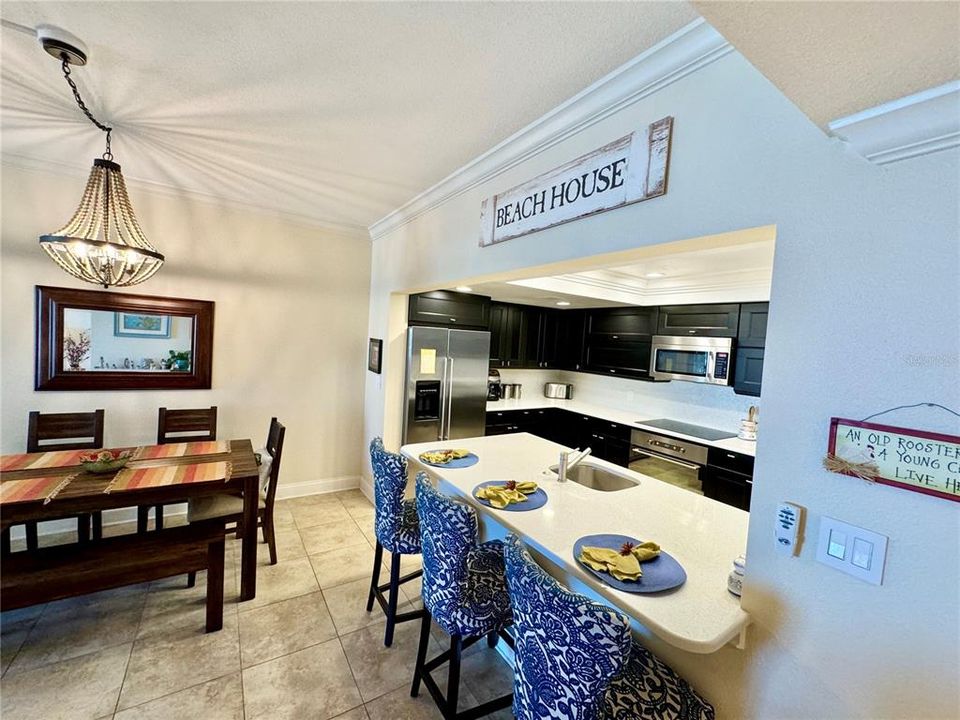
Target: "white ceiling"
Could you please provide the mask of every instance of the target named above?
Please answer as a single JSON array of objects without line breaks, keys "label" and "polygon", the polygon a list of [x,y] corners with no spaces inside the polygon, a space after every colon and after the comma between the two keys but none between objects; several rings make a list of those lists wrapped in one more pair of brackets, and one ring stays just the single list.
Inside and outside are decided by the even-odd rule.
[{"label": "white ceiling", "polygon": [[954,0],[944,2],[892,1],[852,2],[815,1],[734,1],[698,0],[694,3],[698,11],[811,119],[826,130],[827,122],[960,78],[960,4]]},{"label": "white ceiling", "polygon": [[[362,229],[696,17],[687,2],[513,2],[509,3],[197,2],[3,2],[2,19],[30,27],[46,22],[67,29],[87,43],[91,63],[73,73],[89,106],[100,119],[115,125],[114,151],[128,181],[235,201],[337,227]],[[5,162],[87,174],[91,160],[102,152],[102,135],[79,114],[57,65],[28,34],[2,28],[2,151]]]},{"label": "white ceiling", "polygon": [[[641,262],[589,270],[500,282],[477,283],[470,286],[473,292],[491,296],[494,300],[555,308],[558,301],[567,301],[570,308],[601,307],[617,305],[654,305],[764,301],[769,300],[775,242],[772,238],[755,240],[767,231],[764,227],[730,234],[730,245],[678,252],[667,243]],[[663,277],[648,277],[653,272]]]}]

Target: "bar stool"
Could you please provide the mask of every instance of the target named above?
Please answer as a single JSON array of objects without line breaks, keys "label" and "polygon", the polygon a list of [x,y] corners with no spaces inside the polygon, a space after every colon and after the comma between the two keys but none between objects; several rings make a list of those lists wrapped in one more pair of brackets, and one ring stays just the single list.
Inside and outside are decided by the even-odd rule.
[{"label": "bar stool", "polygon": [[[421,618],[421,610],[397,614],[398,595],[400,585],[421,576],[423,571],[419,570],[400,577],[400,557],[405,554],[419,554],[421,550],[419,523],[414,501],[404,501],[407,478],[407,461],[402,456],[385,450],[381,438],[377,437],[370,443],[370,453],[374,479],[376,543],[374,565],[366,609],[370,613],[375,598],[386,614],[386,625],[384,645],[388,647],[392,645],[395,623]],[[390,579],[387,584],[379,585],[384,548],[391,553]],[[384,598],[384,592],[388,590],[390,597]]]},{"label": "bar stool", "polygon": [[668,666],[632,639],[628,620],[612,609],[566,589],[536,564],[515,535],[508,535],[505,545],[505,564],[514,621],[515,653],[515,675],[513,712],[517,720],[540,720],[547,717],[563,717],[572,720],[714,720],[714,709]]},{"label": "bar stool", "polygon": [[[421,681],[425,685],[442,713],[444,720],[463,720],[480,717],[510,706],[513,695],[509,694],[458,714],[459,683],[462,651],[486,636],[490,646],[494,647],[499,636],[513,648],[513,641],[507,630],[511,623],[510,601],[504,572],[503,545],[501,541],[477,542],[478,523],[475,511],[469,506],[445,497],[434,489],[425,473],[419,473],[416,479],[416,502],[421,531],[423,562],[422,596],[425,610],[422,621],[418,652],[410,696],[417,697]],[[450,649],[427,662],[426,653],[433,620],[451,637]],[[449,660],[446,699],[429,673]]]}]

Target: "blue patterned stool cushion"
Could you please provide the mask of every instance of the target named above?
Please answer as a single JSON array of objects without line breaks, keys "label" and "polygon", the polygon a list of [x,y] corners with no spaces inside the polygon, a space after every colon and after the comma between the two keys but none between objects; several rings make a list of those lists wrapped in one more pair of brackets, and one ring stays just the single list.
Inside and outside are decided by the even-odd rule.
[{"label": "blue patterned stool cushion", "polygon": [[715,720],[714,708],[694,691],[692,687],[668,666],[641,645],[634,643],[625,670],[611,683],[604,700],[604,717],[613,720]]},{"label": "blue patterned stool cushion", "polygon": [[503,629],[511,624],[510,600],[506,585],[502,541],[477,544],[478,525],[475,511],[468,506],[446,497],[434,489],[425,473],[419,473],[416,479],[416,501],[420,524],[423,559],[422,595],[424,604],[435,622],[450,635],[476,636]]},{"label": "blue patterned stool cushion", "polygon": [[419,524],[414,501],[404,501],[406,482],[407,461],[402,456],[386,451],[379,436],[371,442],[370,451],[374,480],[375,510],[375,534],[381,545],[390,552],[401,554],[417,554],[421,551]]},{"label": "blue patterned stool cushion", "polygon": [[506,568],[514,620],[515,655],[516,659],[513,712],[518,720],[596,720],[599,716],[606,690],[610,682],[625,666],[631,645],[629,624],[618,613],[581,595],[569,592],[537,565],[515,536],[509,534],[505,547]]}]

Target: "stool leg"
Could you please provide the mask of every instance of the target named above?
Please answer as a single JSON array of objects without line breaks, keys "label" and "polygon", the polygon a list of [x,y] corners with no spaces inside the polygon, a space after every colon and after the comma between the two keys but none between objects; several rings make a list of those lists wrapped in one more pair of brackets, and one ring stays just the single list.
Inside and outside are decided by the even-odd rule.
[{"label": "stool leg", "polygon": [[414,675],[411,690],[411,697],[417,697],[419,693],[423,665],[425,664],[426,658],[426,654],[429,642],[431,623],[431,617],[429,613],[424,610],[421,627],[417,657],[414,670]]},{"label": "stool leg", "polygon": [[102,531],[102,514],[99,510],[92,514],[92,532],[94,540],[99,540],[103,538]]},{"label": "stool leg", "polygon": [[188,573],[187,587],[192,588],[196,585],[196,571],[192,571]]},{"label": "stool leg", "polygon": [[77,518],[77,526],[78,542],[82,544],[88,543],[90,539],[90,518],[89,514],[80,514]]},{"label": "stool leg", "polygon": [[380,574],[382,566],[382,560],[383,548],[379,541],[376,545],[373,571],[366,609],[367,613],[372,610],[376,591],[379,584]]},{"label": "stool leg", "polygon": [[487,644],[490,649],[494,648],[498,645],[499,635],[497,631],[492,631],[487,634]]},{"label": "stool leg", "polygon": [[137,513],[138,516],[137,521],[137,532],[140,534],[147,532],[148,524],[149,506],[138,506]]},{"label": "stool leg", "polygon": [[155,520],[156,530],[163,530],[163,505],[158,505],[155,509]]},{"label": "stool leg", "polygon": [[462,646],[462,636],[458,634],[451,636],[451,653],[449,663],[447,691],[447,706],[443,714],[445,719],[451,719],[455,718],[457,711],[458,703]]},{"label": "stool leg", "polygon": [[25,525],[27,548],[30,551],[35,551],[39,548],[38,537],[38,525],[36,521],[28,521]]},{"label": "stool leg", "polygon": [[386,627],[384,645],[389,648],[392,644],[396,619],[399,588],[400,566],[401,555],[398,553],[393,553],[391,559],[389,590]]}]

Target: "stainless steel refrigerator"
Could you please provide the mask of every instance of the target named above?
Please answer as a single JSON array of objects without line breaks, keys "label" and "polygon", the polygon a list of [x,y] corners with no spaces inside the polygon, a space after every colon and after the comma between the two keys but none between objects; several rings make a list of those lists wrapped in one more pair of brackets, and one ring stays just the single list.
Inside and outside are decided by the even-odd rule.
[{"label": "stainless steel refrigerator", "polygon": [[404,415],[404,444],[480,436],[484,436],[489,362],[490,332],[425,327],[412,327],[408,329]]}]

